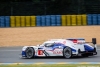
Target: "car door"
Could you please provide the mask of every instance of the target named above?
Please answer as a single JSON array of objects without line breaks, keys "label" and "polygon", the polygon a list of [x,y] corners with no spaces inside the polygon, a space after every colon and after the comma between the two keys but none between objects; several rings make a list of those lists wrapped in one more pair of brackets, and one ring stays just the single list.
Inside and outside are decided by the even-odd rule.
[{"label": "car door", "polygon": [[62,55],[63,48],[60,44],[54,43],[52,45],[48,46],[45,45],[45,53],[49,56],[62,56],[63,54]]}]

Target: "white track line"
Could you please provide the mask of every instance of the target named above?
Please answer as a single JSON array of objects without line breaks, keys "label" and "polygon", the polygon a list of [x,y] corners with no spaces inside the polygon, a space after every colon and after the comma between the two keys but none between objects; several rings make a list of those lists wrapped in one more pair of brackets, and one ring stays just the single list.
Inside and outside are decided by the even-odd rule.
[{"label": "white track line", "polygon": [[22,51],[20,50],[0,50],[1,51]]}]

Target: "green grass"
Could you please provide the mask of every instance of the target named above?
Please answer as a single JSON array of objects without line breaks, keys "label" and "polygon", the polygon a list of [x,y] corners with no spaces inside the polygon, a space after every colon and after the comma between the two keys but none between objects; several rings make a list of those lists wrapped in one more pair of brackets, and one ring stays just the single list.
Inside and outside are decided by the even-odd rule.
[{"label": "green grass", "polygon": [[34,65],[30,64],[32,65],[0,65],[0,67],[100,67],[100,64],[39,64],[41,65],[37,64],[39,65],[33,64]]}]

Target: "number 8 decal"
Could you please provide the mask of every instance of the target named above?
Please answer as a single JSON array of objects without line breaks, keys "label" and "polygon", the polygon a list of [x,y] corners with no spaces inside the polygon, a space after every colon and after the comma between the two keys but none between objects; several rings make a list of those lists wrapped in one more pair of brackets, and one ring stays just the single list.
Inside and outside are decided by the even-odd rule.
[{"label": "number 8 decal", "polygon": [[38,55],[43,55],[43,50],[38,50]]}]

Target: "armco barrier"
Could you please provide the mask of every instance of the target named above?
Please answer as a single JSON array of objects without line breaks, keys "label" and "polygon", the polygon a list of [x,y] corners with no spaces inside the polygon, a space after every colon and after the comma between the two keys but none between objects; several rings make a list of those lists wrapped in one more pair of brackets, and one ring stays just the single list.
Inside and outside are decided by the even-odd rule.
[{"label": "armco barrier", "polygon": [[36,16],[36,26],[41,26],[41,16]]},{"label": "armco barrier", "polygon": [[62,15],[61,18],[62,26],[66,26],[67,24],[67,22],[66,15]]},{"label": "armco barrier", "polygon": [[88,25],[100,25],[100,20],[99,22],[100,18],[100,15],[98,14],[89,14],[87,15],[87,19],[88,23],[87,21]]},{"label": "armco barrier", "polygon": [[36,26],[36,17],[34,16],[10,16],[10,26],[13,27],[27,27]]},{"label": "armco barrier", "polygon": [[82,19],[81,15],[77,15],[76,17],[77,23],[77,25],[82,25]]},{"label": "armco barrier", "polygon": [[84,14],[80,15],[48,15],[34,16],[0,16],[0,27],[26,27],[41,26],[74,26],[89,25],[100,25],[100,14],[89,14],[85,15],[87,14]]},{"label": "armco barrier", "polygon": [[26,26],[25,21],[26,23],[25,18],[25,16],[21,16],[20,19],[21,17],[20,23],[21,21],[21,27],[25,27]]},{"label": "armco barrier", "polygon": [[31,20],[30,16],[25,16],[26,26],[26,27],[30,27],[31,25]]},{"label": "armco barrier", "polygon": [[61,16],[59,15],[43,15],[41,16],[36,16],[36,25],[39,26],[61,26]]},{"label": "armco barrier", "polygon": [[72,25],[71,22],[71,15],[67,15],[66,18],[67,18],[66,21],[67,21],[66,25],[68,26]]},{"label": "armco barrier", "polygon": [[56,15],[56,20],[57,24],[55,25],[60,26],[61,26],[61,15]]},{"label": "armco barrier", "polygon": [[81,25],[87,25],[87,16],[85,15],[63,15],[61,16],[62,22],[62,26],[72,26],[70,25],[75,26],[78,25],[76,26]]},{"label": "armco barrier", "polygon": [[56,21],[56,16],[55,15],[51,15],[51,26],[56,26],[57,22],[56,24],[57,19]]},{"label": "armco barrier", "polygon": [[100,25],[100,14],[98,14],[98,25]]},{"label": "armco barrier", "polygon": [[46,23],[45,16],[41,16],[41,26],[46,26]]},{"label": "armco barrier", "polygon": [[76,15],[71,15],[71,25],[76,26],[77,25],[76,20]]},{"label": "armco barrier", "polygon": [[0,27],[5,27],[5,17],[4,16],[0,16]]},{"label": "armco barrier", "polygon": [[10,16],[10,26],[12,27],[16,27],[15,18],[15,16]]},{"label": "armco barrier", "polygon": [[85,15],[81,15],[82,19],[82,25],[87,25],[87,15],[83,14]]},{"label": "armco barrier", "polygon": [[34,26],[36,26],[36,16],[31,16],[31,24],[32,28]]},{"label": "armco barrier", "polygon": [[51,19],[50,15],[46,15],[46,26],[51,26]]},{"label": "armco barrier", "polygon": [[5,21],[6,27],[10,27],[10,16],[5,16]]},{"label": "armco barrier", "polygon": [[0,27],[10,27],[10,17],[8,16],[0,16]]},{"label": "armco barrier", "polygon": [[89,14],[88,13],[87,18],[88,25],[92,25],[92,16],[93,15]]},{"label": "armco barrier", "polygon": [[15,16],[15,19],[16,27],[20,27],[21,25],[21,21],[20,23],[21,19],[20,16]]},{"label": "armco barrier", "polygon": [[93,20],[93,25],[97,25],[98,23],[97,18],[98,20],[98,15],[96,14],[92,14]]}]

